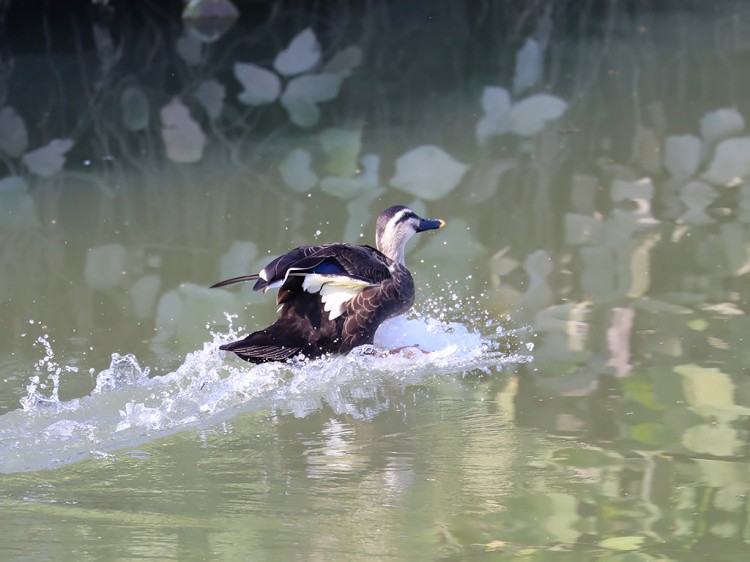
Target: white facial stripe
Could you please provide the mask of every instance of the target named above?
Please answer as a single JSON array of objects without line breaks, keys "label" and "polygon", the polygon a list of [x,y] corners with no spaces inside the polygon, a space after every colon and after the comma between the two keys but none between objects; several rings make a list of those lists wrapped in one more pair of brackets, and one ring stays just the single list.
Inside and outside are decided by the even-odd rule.
[{"label": "white facial stripe", "polygon": [[408,209],[403,209],[397,213],[389,220],[388,224],[389,228],[392,225],[396,225],[401,219],[404,215],[413,212]]}]

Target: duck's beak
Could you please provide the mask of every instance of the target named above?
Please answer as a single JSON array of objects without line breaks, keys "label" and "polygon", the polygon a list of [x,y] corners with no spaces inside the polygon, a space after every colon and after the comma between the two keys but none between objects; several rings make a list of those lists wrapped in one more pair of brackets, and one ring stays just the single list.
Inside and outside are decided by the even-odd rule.
[{"label": "duck's beak", "polygon": [[416,232],[420,232],[429,230],[442,228],[446,223],[441,219],[420,219],[420,222]]}]

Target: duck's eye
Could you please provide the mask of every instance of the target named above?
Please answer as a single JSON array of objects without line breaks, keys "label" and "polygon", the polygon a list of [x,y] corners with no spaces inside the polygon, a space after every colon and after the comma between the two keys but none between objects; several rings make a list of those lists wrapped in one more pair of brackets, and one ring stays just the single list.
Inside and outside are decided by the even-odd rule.
[{"label": "duck's eye", "polygon": [[399,217],[397,221],[396,220],[396,224],[406,223],[407,222],[411,223],[418,222],[419,218],[412,212],[408,212],[410,213],[405,213]]}]

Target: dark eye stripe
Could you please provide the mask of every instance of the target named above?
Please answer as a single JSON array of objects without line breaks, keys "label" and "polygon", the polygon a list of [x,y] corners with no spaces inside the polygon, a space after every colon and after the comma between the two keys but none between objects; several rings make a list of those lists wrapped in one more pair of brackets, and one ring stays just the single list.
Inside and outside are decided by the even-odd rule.
[{"label": "dark eye stripe", "polygon": [[415,218],[418,219],[417,215],[415,213],[411,212],[407,212],[402,215],[396,222],[396,224],[399,224]]}]

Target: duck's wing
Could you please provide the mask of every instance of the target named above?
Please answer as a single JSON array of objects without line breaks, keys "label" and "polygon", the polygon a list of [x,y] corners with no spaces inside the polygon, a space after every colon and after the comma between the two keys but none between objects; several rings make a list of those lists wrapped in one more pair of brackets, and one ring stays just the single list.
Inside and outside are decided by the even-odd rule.
[{"label": "duck's wing", "polygon": [[377,250],[369,246],[358,246],[347,244],[330,244],[324,246],[307,248],[311,251],[304,252],[302,256],[286,265],[283,277],[284,282],[291,277],[302,277],[312,274],[327,276],[337,276],[364,281],[375,285],[392,276],[388,266],[389,259]]},{"label": "duck's wing", "polygon": [[262,290],[265,292],[272,288],[280,287],[287,278],[288,273],[290,269],[295,268],[297,263],[318,251],[322,250],[326,246],[300,246],[274,259],[261,270],[258,274],[258,279],[252,290],[257,291]]},{"label": "duck's wing", "polygon": [[250,280],[257,281],[252,289],[266,291],[272,288],[279,288],[277,303],[281,305],[292,300],[295,295],[302,291],[319,294],[331,321],[342,314],[346,303],[369,287],[375,286],[391,277],[388,258],[371,246],[358,246],[347,244],[329,244],[321,246],[304,246],[296,248],[273,260],[257,274],[240,276],[217,283],[212,287],[220,287],[239,282]]},{"label": "duck's wing", "polygon": [[261,290],[266,291],[270,288],[279,287],[284,280],[288,269],[296,262],[317,250],[322,246],[303,246],[294,249],[283,255],[273,260],[258,273],[244,275],[224,280],[210,286],[210,288],[217,288],[226,286],[232,284],[252,280],[256,281],[253,290],[257,291]]},{"label": "duck's wing", "polygon": [[345,244],[332,244],[319,248],[292,264],[288,268],[277,297],[278,304],[282,304],[290,300],[300,291],[319,294],[323,303],[325,311],[329,313],[329,319],[333,320],[342,314],[347,303],[366,289],[378,285],[392,276],[388,264],[388,259],[375,249],[368,246],[356,246]]}]

